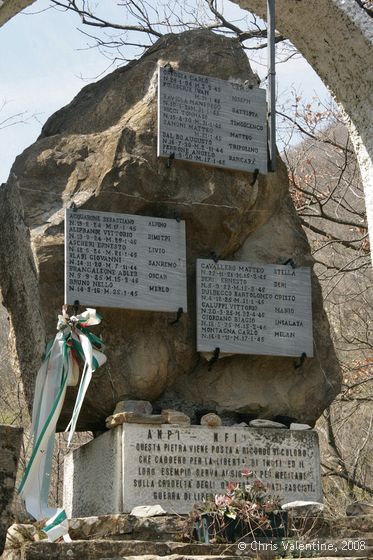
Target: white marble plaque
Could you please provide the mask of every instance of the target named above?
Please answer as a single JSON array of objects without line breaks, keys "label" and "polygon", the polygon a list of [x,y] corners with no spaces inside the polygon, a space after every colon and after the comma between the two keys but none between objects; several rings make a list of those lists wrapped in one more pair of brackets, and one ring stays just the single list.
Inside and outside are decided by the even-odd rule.
[{"label": "white marble plaque", "polygon": [[73,210],[67,209],[65,217],[65,303],[72,304],[76,300],[85,305],[161,311],[176,311],[180,308],[187,309],[186,285],[186,263],[185,222],[167,219],[125,214],[99,212],[86,210]]},{"label": "white marble plaque", "polygon": [[309,358],[313,356],[311,275],[310,268],[292,268],[288,266],[272,264],[265,265],[231,261],[220,261],[216,263],[212,260],[199,259],[197,263],[197,350],[203,352],[212,352],[218,347],[222,353],[232,353],[289,356],[300,356],[305,352]]},{"label": "white marble plaque", "polygon": [[[283,429],[232,427],[207,428],[202,426],[181,427],[174,425],[151,426],[132,424],[125,424],[114,429],[121,433],[121,464],[116,472],[108,472],[111,481],[114,477],[112,494],[118,493],[117,480],[122,480],[122,502],[118,511],[129,512],[136,506],[160,504],[168,513],[187,513],[192,510],[194,503],[199,502],[208,496],[223,493],[228,482],[244,483],[243,470],[248,469],[267,486],[268,492],[280,498],[283,503],[298,500],[322,502],[318,437],[314,430],[298,431]],[[99,465],[97,465],[97,475],[89,468],[90,464],[104,464],[112,459],[99,452],[98,442],[102,441],[102,450],[107,449],[106,439],[113,441],[113,436],[106,433],[72,454],[65,472],[65,505],[70,516],[88,516],[101,514],[118,513],[117,497],[112,496]],[[86,472],[93,476],[94,480],[87,480]],[[104,502],[107,511],[103,511]],[[89,509],[83,504],[89,504]]]},{"label": "white marble plaque", "polygon": [[158,156],[168,157],[172,154],[177,159],[226,168],[251,172],[257,169],[262,173],[268,173],[267,156],[267,116],[266,91],[257,87],[250,89],[244,85],[207,76],[160,68],[158,90]]}]

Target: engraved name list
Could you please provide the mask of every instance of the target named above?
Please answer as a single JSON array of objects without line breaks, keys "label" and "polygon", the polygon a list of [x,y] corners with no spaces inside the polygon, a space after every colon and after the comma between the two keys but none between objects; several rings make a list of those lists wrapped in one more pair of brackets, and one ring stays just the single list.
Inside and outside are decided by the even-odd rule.
[{"label": "engraved name list", "polygon": [[125,214],[98,212],[85,210],[77,211],[68,209],[66,213],[65,226],[65,302],[72,305],[76,299],[82,304],[124,308],[163,311],[175,311],[181,307],[186,312],[186,267],[185,222],[167,219]]},{"label": "engraved name list", "polygon": [[256,168],[262,173],[267,173],[266,91],[257,87],[251,89],[242,84],[222,80],[216,78],[179,71],[160,68],[159,73],[158,98],[158,156],[169,157],[172,153],[175,158],[214,166],[253,172]]},{"label": "engraved name list", "polygon": [[197,264],[197,350],[213,352],[215,348],[219,348],[221,352],[289,356],[299,356],[304,352],[309,357],[313,356],[311,281],[309,268],[298,268],[294,269],[289,266],[270,264],[265,265],[231,261],[220,261],[216,263],[211,260],[198,259]]}]

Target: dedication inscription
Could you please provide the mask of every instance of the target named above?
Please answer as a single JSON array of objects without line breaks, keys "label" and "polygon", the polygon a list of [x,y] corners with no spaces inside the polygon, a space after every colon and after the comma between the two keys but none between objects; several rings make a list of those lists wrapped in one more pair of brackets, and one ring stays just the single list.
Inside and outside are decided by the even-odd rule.
[{"label": "dedication inscription", "polygon": [[265,90],[255,87],[251,89],[244,85],[207,76],[160,68],[158,90],[158,156],[168,157],[173,153],[175,158],[214,166],[253,172],[256,168],[262,173],[267,173],[267,128],[266,119],[267,111]]},{"label": "dedication inscription", "polygon": [[220,352],[233,353],[290,356],[299,356],[305,352],[309,358],[313,356],[312,315],[311,280],[309,268],[293,268],[289,266],[270,264],[262,265],[233,261],[215,261],[199,259],[197,263],[197,351],[211,352],[218,348]]},{"label": "dedication inscription", "polygon": [[187,309],[186,283],[186,263],[185,222],[167,219],[124,214],[67,209],[65,217],[65,303],[73,304],[76,299],[82,304],[134,309],[161,311],[175,311],[180,308]]},{"label": "dedication inscription", "polygon": [[282,503],[298,500],[322,502],[322,493],[318,436],[315,431],[238,427],[224,427],[210,428],[202,426],[181,427],[176,425],[153,426],[127,423],[106,432],[68,455],[65,461],[64,494],[64,506],[69,517],[104,515],[113,513],[130,512],[134,506],[159,504],[169,513],[188,513],[196,502],[202,501],[206,496],[223,493],[228,482],[244,483],[247,479],[241,474],[247,468],[268,487],[268,491],[281,499]]},{"label": "dedication inscription", "polygon": [[295,500],[322,501],[318,439],[317,433],[313,431],[293,431],[289,430],[222,427],[214,429],[197,426],[186,428],[167,425],[158,428],[123,424],[123,511],[128,512],[138,504],[159,504],[169,512],[186,513],[190,511],[194,503],[201,501],[209,495],[223,493],[228,482],[246,482],[241,471],[248,469],[268,487],[269,492],[280,497],[283,503]]}]

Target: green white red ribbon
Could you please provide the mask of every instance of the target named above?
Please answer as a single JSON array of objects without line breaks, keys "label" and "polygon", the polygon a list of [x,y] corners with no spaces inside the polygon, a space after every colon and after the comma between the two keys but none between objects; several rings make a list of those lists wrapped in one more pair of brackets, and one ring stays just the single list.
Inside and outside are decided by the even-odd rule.
[{"label": "green white red ribbon", "polygon": [[62,315],[58,316],[57,335],[47,346],[44,359],[36,380],[32,419],[33,449],[19,488],[19,494],[24,498],[27,511],[37,520],[48,519],[43,530],[47,535],[50,542],[62,537],[69,542],[67,517],[63,509],[49,508],[48,502],[56,424],[61,412],[66,392],[67,386],[76,385],[79,379],[79,359],[84,363],[83,372],[71,420],[66,430],[69,431],[68,445],[70,445],[75,432],[76,425],[84,398],[94,371],[106,361],[106,356],[99,350],[103,348],[102,340],[89,331],[88,327],[99,324],[102,319],[95,309],[88,309],[80,315],[69,317],[64,306]]}]

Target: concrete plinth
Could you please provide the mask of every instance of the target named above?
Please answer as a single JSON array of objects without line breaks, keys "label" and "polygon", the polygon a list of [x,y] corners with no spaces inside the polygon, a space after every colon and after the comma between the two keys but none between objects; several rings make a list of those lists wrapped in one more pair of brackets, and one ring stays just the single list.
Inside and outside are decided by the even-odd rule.
[{"label": "concrete plinth", "polygon": [[90,516],[130,512],[135,506],[160,504],[167,513],[187,513],[192,510],[194,503],[201,501],[209,495],[223,493],[228,482],[244,482],[245,478],[241,474],[244,469],[249,469],[268,486],[268,492],[279,497],[285,502],[297,500],[322,501],[318,436],[314,430],[303,431],[223,426],[212,428],[197,426],[182,427],[174,425],[151,426],[134,424],[124,424],[107,432],[67,456],[65,463],[64,506],[69,517]]}]

